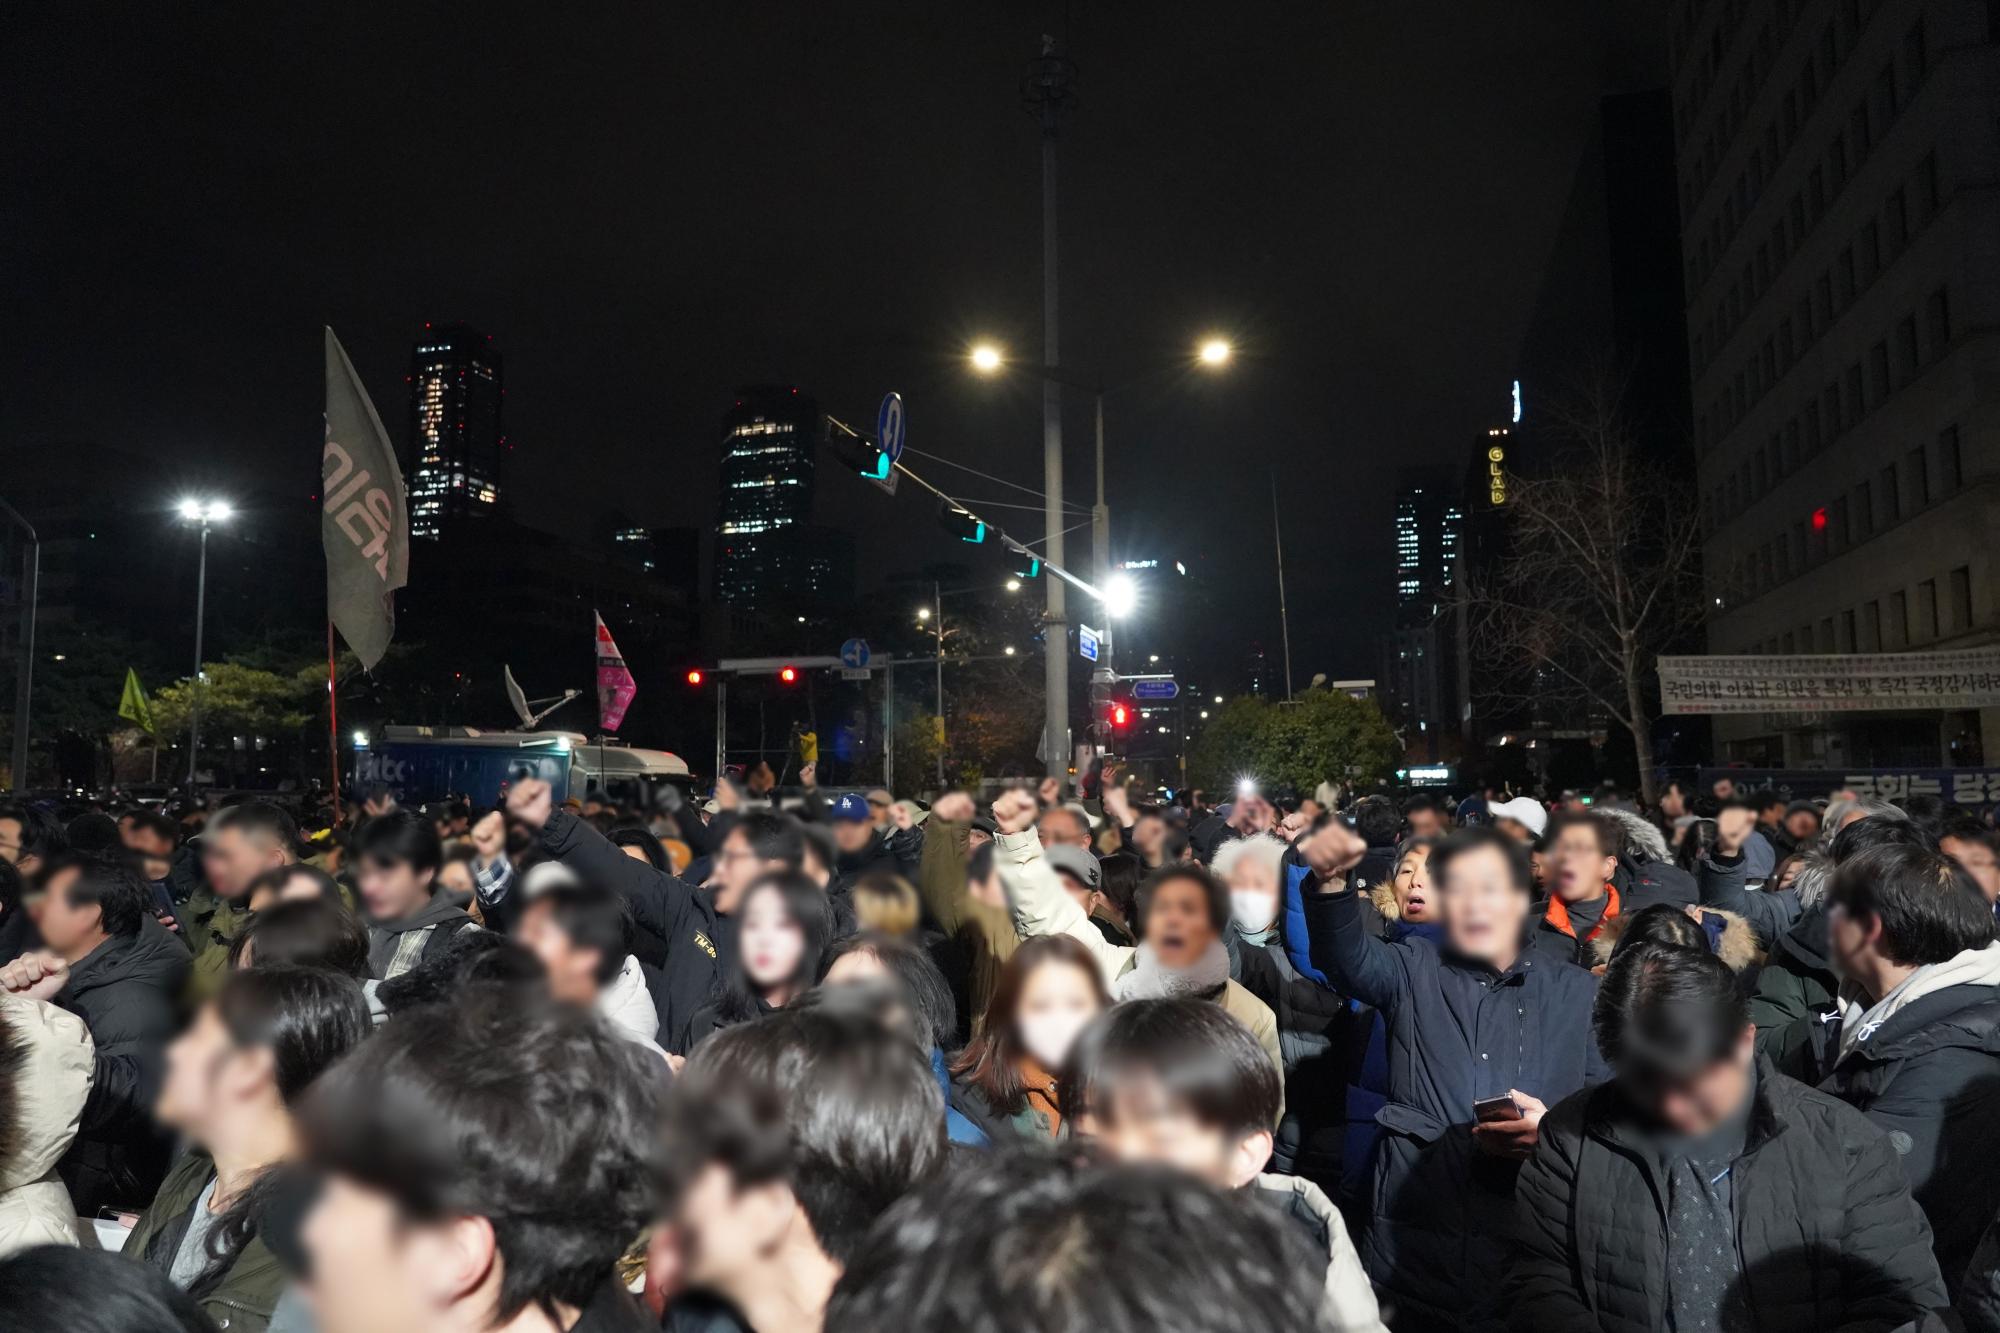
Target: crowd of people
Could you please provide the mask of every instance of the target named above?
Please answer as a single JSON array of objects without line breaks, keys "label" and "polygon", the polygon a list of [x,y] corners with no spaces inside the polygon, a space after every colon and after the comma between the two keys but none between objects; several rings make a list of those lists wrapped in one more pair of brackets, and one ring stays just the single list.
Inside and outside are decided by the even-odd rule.
[{"label": "crowd of people", "polygon": [[1085,803],[1051,780],[917,800],[812,785],[794,793],[723,780],[702,804],[670,786],[646,809],[516,780],[492,810],[453,800],[415,810],[376,790],[358,808],[292,812],[268,801],[0,803],[0,1330],[625,1331],[1257,1329],[1383,1330],[2000,1330],[2000,939],[2000,844],[1989,819],[1930,798],[1817,800],[1671,784],[1654,807],[1598,793],[1273,797],[1153,804],[1110,779]]}]

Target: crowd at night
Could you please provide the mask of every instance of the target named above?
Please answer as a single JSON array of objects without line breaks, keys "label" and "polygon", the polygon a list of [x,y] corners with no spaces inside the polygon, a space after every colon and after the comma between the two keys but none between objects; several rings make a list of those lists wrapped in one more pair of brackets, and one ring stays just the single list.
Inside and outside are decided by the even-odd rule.
[{"label": "crowd at night", "polygon": [[392,8],[22,13],[0,104],[24,131],[5,246],[22,330],[0,378],[0,1333],[876,1333],[1319,1330],[1329,1333],[2000,1333],[2000,391],[2000,6],[1980,0],[1549,0],[1529,6],[1033,5],[989,13],[775,3],[705,13]]}]

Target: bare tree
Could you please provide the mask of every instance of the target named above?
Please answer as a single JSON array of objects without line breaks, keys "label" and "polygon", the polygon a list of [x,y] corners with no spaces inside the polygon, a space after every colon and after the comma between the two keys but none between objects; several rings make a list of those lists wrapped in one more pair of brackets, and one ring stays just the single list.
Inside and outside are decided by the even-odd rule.
[{"label": "bare tree", "polygon": [[1544,404],[1550,450],[1546,475],[1508,480],[1505,551],[1495,565],[1466,588],[1474,660],[1501,675],[1498,690],[1547,709],[1594,715],[1626,728],[1633,738],[1643,798],[1656,800],[1652,732],[1658,701],[1653,682],[1657,656],[1677,645],[1703,619],[1699,516],[1691,484],[1643,456],[1615,388],[1602,380],[1597,388],[1569,401]]}]

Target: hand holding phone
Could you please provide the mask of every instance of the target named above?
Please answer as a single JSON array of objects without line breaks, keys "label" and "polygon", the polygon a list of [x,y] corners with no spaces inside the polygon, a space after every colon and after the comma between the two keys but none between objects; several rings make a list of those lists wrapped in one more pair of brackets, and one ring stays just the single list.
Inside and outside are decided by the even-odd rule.
[{"label": "hand holding phone", "polygon": [[1521,1107],[1510,1094],[1475,1100],[1473,1106],[1475,1120],[1480,1123],[1491,1123],[1521,1120],[1523,1113]]}]

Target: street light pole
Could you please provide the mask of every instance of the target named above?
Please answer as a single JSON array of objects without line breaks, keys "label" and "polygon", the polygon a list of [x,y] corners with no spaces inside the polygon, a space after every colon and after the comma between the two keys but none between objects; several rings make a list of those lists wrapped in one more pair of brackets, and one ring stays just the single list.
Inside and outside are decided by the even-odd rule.
[{"label": "street light pole", "polygon": [[191,792],[197,781],[198,752],[199,748],[201,689],[203,677],[203,636],[205,613],[206,558],[210,525],[205,514],[201,521],[199,547],[197,608],[195,626],[195,645],[194,676],[191,691],[190,724],[191,730],[188,784]]},{"label": "street light pole", "polygon": [[39,559],[39,539],[35,530],[22,515],[4,500],[0,500],[0,513],[23,531],[22,580],[18,593],[21,600],[21,623],[12,744],[10,787],[18,793],[26,787],[29,750],[35,629],[37,621]]},{"label": "street light pole", "polygon": [[180,502],[179,511],[183,520],[198,523],[200,532],[195,630],[195,668],[190,697],[190,750],[187,786],[192,790],[197,782],[200,731],[201,690],[203,683],[203,640],[205,624],[205,593],[208,538],[212,525],[230,517],[232,510],[226,502],[212,500],[204,501],[190,498]]},{"label": "street light pole", "polygon": [[[1029,109],[1038,115],[1042,131],[1044,356],[1043,409],[1045,492],[1045,560],[1060,567],[1064,562],[1063,470],[1058,327],[1057,139],[1060,123],[1072,100],[1073,66],[1057,52],[1054,38],[1044,35],[1040,58],[1031,64],[1023,91]],[[1045,642],[1045,772],[1063,782],[1067,776],[1069,759],[1067,622],[1065,589],[1062,579],[1048,579]]]},{"label": "street light pole", "polygon": [[943,678],[944,650],[944,625],[942,613],[942,597],[941,584],[934,580],[934,614],[937,646],[936,668],[937,720],[938,745],[937,756],[937,777],[940,792],[944,791],[945,777],[945,749],[946,741],[945,700]]}]

